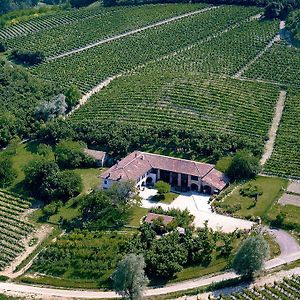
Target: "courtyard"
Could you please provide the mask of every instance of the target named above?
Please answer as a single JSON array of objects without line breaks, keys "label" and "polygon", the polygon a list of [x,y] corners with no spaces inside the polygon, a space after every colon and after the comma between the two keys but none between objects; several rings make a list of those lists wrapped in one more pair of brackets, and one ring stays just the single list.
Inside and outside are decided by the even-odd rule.
[{"label": "courtyard", "polygon": [[208,227],[214,230],[222,231],[227,233],[232,232],[237,229],[248,230],[252,228],[255,223],[245,220],[219,214],[213,212],[210,205],[209,200],[209,196],[195,192],[191,192],[178,194],[178,197],[170,204],[159,202],[153,201],[153,199],[157,194],[157,190],[150,188],[145,188],[139,192],[142,199],[142,207],[148,209],[159,206],[166,210],[173,208],[182,210],[187,209],[195,218],[193,225],[200,228],[204,226],[205,221],[209,222],[208,223]]}]

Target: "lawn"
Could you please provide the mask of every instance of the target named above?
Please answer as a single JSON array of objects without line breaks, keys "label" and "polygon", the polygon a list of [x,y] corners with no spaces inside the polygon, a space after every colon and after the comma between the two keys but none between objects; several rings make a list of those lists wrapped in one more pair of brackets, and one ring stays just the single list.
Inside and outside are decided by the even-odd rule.
[{"label": "lawn", "polygon": [[[219,204],[224,207],[225,212],[229,208],[235,206],[241,206],[234,214],[239,217],[244,217],[259,216],[263,219],[266,218],[268,213],[272,208],[274,204],[279,198],[283,192],[283,189],[287,188],[288,181],[284,179],[275,177],[270,177],[258,176],[258,177],[244,184],[233,191],[233,193],[223,199],[222,203]],[[256,205],[253,198],[245,197],[240,195],[240,189],[247,186],[249,183],[253,186],[257,186],[261,191],[262,189],[263,194],[259,196]]]},{"label": "lawn", "polygon": [[130,226],[135,227],[139,227],[140,225],[140,221],[144,215],[145,216],[148,212],[148,209],[137,206],[135,206],[131,208],[130,213],[130,217],[127,225]]}]

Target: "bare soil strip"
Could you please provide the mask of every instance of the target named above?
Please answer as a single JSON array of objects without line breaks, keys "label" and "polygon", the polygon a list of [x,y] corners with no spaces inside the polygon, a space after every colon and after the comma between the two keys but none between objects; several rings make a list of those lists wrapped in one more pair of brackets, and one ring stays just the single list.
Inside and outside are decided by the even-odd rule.
[{"label": "bare soil strip", "polygon": [[48,58],[47,61],[52,61],[66,56],[84,51],[97,46],[123,38],[146,30],[164,25],[184,18],[203,13],[204,12],[214,9],[220,8],[221,6],[215,7],[217,6],[210,6],[210,7],[199,10],[181,15],[177,16],[149,25],[121,34],[107,38],[79,48],[54,56]]},{"label": "bare soil strip", "polygon": [[240,70],[236,73],[233,77],[237,79],[241,78],[245,71],[248,70],[251,65],[252,65],[268,51],[268,49],[272,47],[275,42],[279,42],[280,40],[280,36],[278,33],[267,45],[264,49],[260,52],[249,62]]},{"label": "bare soil strip", "polygon": [[263,166],[271,156],[273,151],[277,133],[279,125],[281,120],[285,102],[286,98],[286,91],[281,90],[280,93],[276,106],[275,113],[273,119],[272,124],[269,131],[268,136],[269,137],[267,143],[266,141],[264,152],[262,157],[259,163]]}]

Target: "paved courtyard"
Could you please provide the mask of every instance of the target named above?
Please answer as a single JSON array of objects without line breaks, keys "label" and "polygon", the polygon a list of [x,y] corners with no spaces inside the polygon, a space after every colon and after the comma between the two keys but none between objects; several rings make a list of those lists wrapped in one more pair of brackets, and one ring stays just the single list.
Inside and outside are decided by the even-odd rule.
[{"label": "paved courtyard", "polygon": [[160,206],[165,209],[175,208],[183,210],[188,209],[195,217],[194,223],[195,227],[203,227],[206,220],[208,221],[208,226],[214,230],[221,230],[225,232],[231,232],[238,228],[239,229],[251,229],[254,223],[246,220],[240,219],[235,218],[214,213],[211,211],[211,207],[209,203],[209,196],[191,192],[187,193],[180,194],[171,204],[167,204],[156,202],[151,201],[152,197],[158,193],[155,189],[150,189],[146,188],[139,193],[142,198],[142,207],[147,208],[157,207]]},{"label": "paved courtyard", "polygon": [[290,183],[287,189],[287,192],[291,193],[298,194],[300,195],[300,181],[294,181]]},{"label": "paved courtyard", "polygon": [[280,199],[279,198],[279,203],[282,205],[292,205],[299,206],[300,208],[300,195],[296,195],[290,194],[285,193],[285,195],[284,193]]}]

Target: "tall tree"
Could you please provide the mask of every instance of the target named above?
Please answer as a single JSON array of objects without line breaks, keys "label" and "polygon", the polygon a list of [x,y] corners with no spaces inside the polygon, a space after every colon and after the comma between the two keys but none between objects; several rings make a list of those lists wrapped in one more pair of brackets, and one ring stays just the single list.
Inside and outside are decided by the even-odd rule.
[{"label": "tall tree", "polygon": [[17,175],[17,173],[15,169],[13,168],[13,164],[10,158],[4,157],[5,158],[0,158],[0,184],[1,188],[4,188],[10,185],[13,181]]},{"label": "tall tree", "polygon": [[148,280],[144,273],[145,263],[144,258],[140,255],[130,254],[125,256],[123,260],[119,263],[117,268],[112,277],[114,282],[114,288],[117,293],[121,295],[124,299],[137,300],[142,299],[144,289],[148,283]]},{"label": "tall tree", "polygon": [[239,274],[246,278],[253,278],[254,274],[262,270],[264,265],[265,260],[269,257],[269,248],[268,244],[261,234],[257,234],[259,235],[249,237],[245,240],[239,249],[234,258],[233,263],[233,269]]}]

